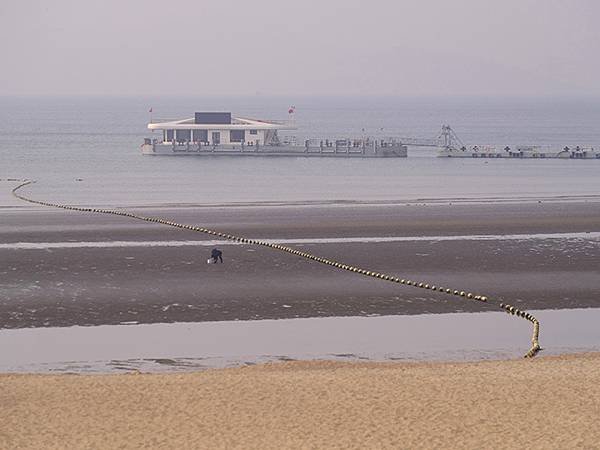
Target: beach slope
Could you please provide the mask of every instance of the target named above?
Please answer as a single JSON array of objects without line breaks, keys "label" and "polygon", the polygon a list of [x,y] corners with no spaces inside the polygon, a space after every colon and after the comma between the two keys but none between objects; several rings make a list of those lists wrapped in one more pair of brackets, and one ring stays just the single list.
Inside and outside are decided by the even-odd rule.
[{"label": "beach slope", "polygon": [[61,375],[0,375],[0,448],[250,448],[518,448],[595,448],[600,440],[600,353],[531,359],[467,363],[376,363],[290,362],[179,374]]}]

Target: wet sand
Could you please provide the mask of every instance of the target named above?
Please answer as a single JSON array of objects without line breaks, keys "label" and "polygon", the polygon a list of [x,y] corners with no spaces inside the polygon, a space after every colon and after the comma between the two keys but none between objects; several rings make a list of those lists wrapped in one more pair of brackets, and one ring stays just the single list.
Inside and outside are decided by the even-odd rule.
[{"label": "wet sand", "polygon": [[[307,317],[415,314],[490,310],[489,306],[432,292],[367,278],[260,247],[222,244],[225,264],[206,265],[210,247],[186,246],[79,248],[0,249],[0,328],[136,323],[221,321]],[[324,257],[392,275],[478,293],[528,309],[598,307],[600,241],[586,238],[504,240],[500,238],[492,240],[442,240],[387,242],[307,243],[289,245]],[[471,234],[497,234],[582,233],[600,231],[600,202],[541,202],[524,203],[348,205],[209,207],[176,207],[142,210],[142,214],[162,217],[254,238],[316,238],[414,236],[467,236]],[[0,244],[141,241],[147,242],[205,240],[205,235],[117,217],[27,207],[3,210],[0,225]]]},{"label": "wet sand", "polygon": [[428,448],[595,448],[600,440],[600,429],[597,424],[600,401],[600,353],[520,360],[468,363],[376,363],[292,362],[182,374],[139,374],[76,376],[62,375],[0,375],[0,423],[0,447],[7,448]]}]

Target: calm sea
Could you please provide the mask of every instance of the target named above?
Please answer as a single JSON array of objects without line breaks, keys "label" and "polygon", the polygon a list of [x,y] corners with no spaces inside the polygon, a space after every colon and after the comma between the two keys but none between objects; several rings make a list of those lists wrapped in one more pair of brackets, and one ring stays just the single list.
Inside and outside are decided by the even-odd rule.
[{"label": "calm sea", "polygon": [[[274,201],[333,201],[337,200],[398,201],[419,199],[556,197],[600,195],[600,161],[552,160],[488,160],[435,158],[433,151],[411,148],[407,159],[358,159],[143,157],[140,153],[142,138],[153,136],[146,128],[151,107],[155,118],[190,118],[196,110],[223,110],[256,118],[286,119],[289,105],[296,106],[297,138],[358,136],[363,134],[392,136],[435,137],[443,123],[450,124],[466,144],[518,145],[535,144],[558,147],[580,145],[600,147],[600,99],[330,98],[256,97],[174,97],[146,98],[54,97],[0,98],[0,178],[32,178],[40,181],[32,190],[37,198],[77,204],[126,205],[151,205],[185,203],[202,204]],[[1,183],[0,206],[20,204],[7,195],[9,184]]]}]

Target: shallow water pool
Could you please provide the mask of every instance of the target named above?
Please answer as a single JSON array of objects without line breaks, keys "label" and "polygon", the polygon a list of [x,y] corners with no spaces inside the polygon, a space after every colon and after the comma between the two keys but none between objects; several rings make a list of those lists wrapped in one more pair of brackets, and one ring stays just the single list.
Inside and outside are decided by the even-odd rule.
[{"label": "shallow water pool", "polygon": [[[54,372],[101,373],[138,370],[146,372],[182,371],[235,366],[282,360],[311,360],[315,359],[381,361],[465,361],[521,357],[530,347],[531,323],[499,311],[482,313],[433,314],[410,316],[345,317],[248,321],[128,325],[84,327],[19,329],[0,331],[0,372]],[[541,322],[541,342],[543,355],[593,351],[600,351],[600,309],[584,309],[531,311]]]}]

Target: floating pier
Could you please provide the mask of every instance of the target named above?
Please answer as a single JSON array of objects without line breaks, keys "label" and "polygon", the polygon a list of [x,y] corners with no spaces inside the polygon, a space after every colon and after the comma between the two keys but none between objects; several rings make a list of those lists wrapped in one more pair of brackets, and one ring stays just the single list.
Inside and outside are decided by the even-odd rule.
[{"label": "floating pier", "polygon": [[407,157],[407,146],[393,138],[379,139],[364,137],[357,139],[340,138],[310,139],[298,144],[294,138],[280,139],[278,132],[282,130],[297,130],[293,116],[293,109],[290,109],[291,120],[286,121],[262,120],[232,116],[230,112],[196,112],[193,118],[183,119],[162,119],[148,124],[148,129],[162,132],[162,139],[145,138],[141,148],[143,154],[149,155],[260,156],[336,157],[354,157],[367,158],[390,157]]},{"label": "floating pier", "polygon": [[463,146],[459,149],[455,148],[443,148],[439,150],[438,156],[443,157],[474,158],[507,158],[536,159],[550,159],[554,158],[563,159],[600,159],[600,151],[593,148],[585,148],[577,146],[573,148],[565,147],[561,150],[545,149],[541,147],[532,146],[511,148],[508,146],[501,150],[491,147],[483,147],[475,146],[468,148]]},{"label": "floating pier", "polygon": [[336,140],[332,141],[326,140],[306,140],[302,146],[290,143],[284,143],[269,145],[248,145],[216,144],[192,142],[179,143],[175,142],[167,143],[146,139],[142,147],[142,153],[146,155],[179,155],[226,156],[285,156],[308,157],[350,157],[369,158],[392,157],[407,157],[407,146],[393,140]]},{"label": "floating pier", "polygon": [[284,130],[297,130],[291,107],[289,121],[262,120],[232,116],[231,112],[196,112],[194,117],[185,119],[164,119],[150,122],[147,126],[149,130],[162,132],[162,138],[145,138],[140,150],[145,155],[189,155],[212,156],[283,156],[306,157],[349,157],[364,158],[399,157],[404,158],[408,156],[408,147],[436,147],[438,157],[471,158],[560,159],[600,159],[600,151],[590,147],[575,146],[571,148],[567,146],[561,149],[550,149],[537,146],[518,146],[514,148],[507,146],[501,149],[495,147],[474,145],[470,147],[466,147],[449,125],[443,125],[439,135],[431,139],[404,137],[381,138],[377,137],[309,139],[299,143],[293,136],[280,139],[278,132]]}]

